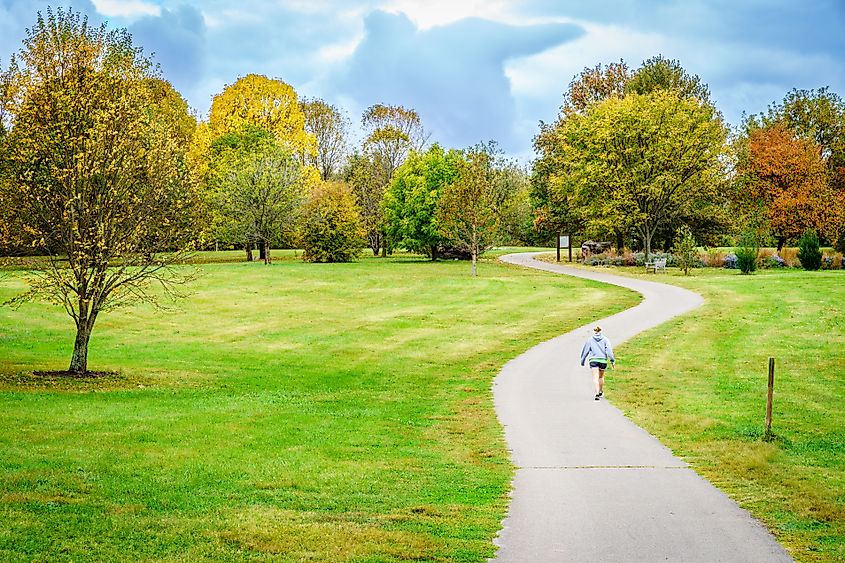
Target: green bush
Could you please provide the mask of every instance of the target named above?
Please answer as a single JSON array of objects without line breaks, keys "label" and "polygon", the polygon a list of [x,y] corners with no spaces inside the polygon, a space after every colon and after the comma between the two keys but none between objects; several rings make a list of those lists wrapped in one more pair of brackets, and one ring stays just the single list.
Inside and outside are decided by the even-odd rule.
[{"label": "green bush", "polygon": [[740,236],[739,245],[736,250],[737,266],[743,274],[751,274],[756,270],[759,251],[759,244],[757,236],[753,231],[747,231]]},{"label": "green bush", "polygon": [[353,195],[347,185],[336,183],[326,183],[315,189],[305,207],[305,215],[303,239],[304,250],[303,259],[312,262],[349,262],[359,257],[364,244],[361,217]]},{"label": "green bush", "polygon": [[818,237],[814,230],[807,230],[798,241],[799,252],[798,250],[798,257],[804,270],[818,270],[821,266],[822,254]]}]

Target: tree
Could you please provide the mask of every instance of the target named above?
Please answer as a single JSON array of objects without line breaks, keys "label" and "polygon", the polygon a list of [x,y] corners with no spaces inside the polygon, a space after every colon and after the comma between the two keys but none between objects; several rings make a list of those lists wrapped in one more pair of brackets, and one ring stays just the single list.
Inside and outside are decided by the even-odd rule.
[{"label": "tree", "polygon": [[436,261],[438,250],[446,241],[437,228],[436,219],[436,211],[441,192],[445,186],[458,180],[458,164],[462,159],[462,155],[457,151],[451,150],[447,152],[435,144],[424,153],[412,152],[403,164],[396,172],[384,198],[384,210],[388,235],[399,244],[410,250],[424,253]]},{"label": "tree", "polygon": [[305,251],[302,259],[314,262],[350,262],[359,256],[364,242],[359,213],[353,196],[348,186],[341,183],[325,183],[313,190],[305,209],[305,220],[303,240]]},{"label": "tree", "polygon": [[612,98],[592,106],[582,115],[569,116],[558,134],[562,166],[550,177],[550,188],[572,197],[578,214],[587,227],[627,230],[632,229],[643,239],[647,257],[651,252],[652,239],[657,229],[695,204],[712,198],[727,132],[720,118],[712,107],[693,99],[682,98],[676,92],[659,90],[647,95],[631,94],[622,99]]},{"label": "tree", "polygon": [[675,245],[673,249],[676,260],[679,266],[683,271],[685,275],[689,275],[689,270],[696,265],[698,258],[698,248],[694,237],[690,229],[686,226],[682,226],[677,232]]},{"label": "tree", "polygon": [[436,219],[438,230],[451,244],[470,253],[472,262],[472,276],[477,276],[477,261],[479,256],[492,247],[496,239],[500,216],[496,212],[496,195],[489,152],[475,149],[469,152],[466,159],[459,162],[457,179],[444,187],[437,206]]},{"label": "tree", "polygon": [[[368,172],[372,174],[373,188],[369,193],[372,198],[383,196],[397,169],[405,160],[411,151],[421,151],[427,139],[419,115],[415,110],[397,106],[377,104],[367,109],[361,118],[365,136],[362,151],[373,165]],[[378,236],[368,235],[369,240],[379,239],[383,255],[387,254],[388,243],[385,231]]]},{"label": "tree", "polygon": [[150,60],[144,58],[125,30],[107,31],[105,24],[94,28],[78,12],[48,9],[27,32],[20,54],[12,59],[6,81],[14,95],[7,103],[10,126],[3,158],[4,181],[0,182],[1,200],[11,205],[1,210],[22,241],[48,255],[44,269],[32,275],[29,291],[16,299],[15,303],[40,297],[63,306],[75,322],[77,329],[69,372],[85,374],[89,341],[98,315],[113,308],[142,301],[156,302],[157,296],[148,289],[153,282],[172,294],[186,278],[169,267],[183,257],[183,244],[188,237],[186,216],[192,206],[191,193],[186,189],[184,155],[187,127],[186,106],[159,78]]},{"label": "tree", "polygon": [[295,90],[289,84],[277,79],[270,79],[263,75],[249,74],[237,80],[234,84],[226,86],[221,93],[214,96],[209,114],[208,123],[212,138],[228,133],[237,131],[246,125],[252,125],[266,130],[273,134],[277,141],[295,154],[313,155],[315,151],[315,138],[305,130],[305,117],[300,107]]},{"label": "tree", "polygon": [[812,139],[797,137],[792,130],[778,121],[769,126],[752,131],[749,138],[741,141],[737,168],[740,186],[737,196],[740,206],[763,214],[773,234],[777,237],[779,251],[787,240],[796,238],[810,227],[834,240],[842,223],[841,206],[830,205],[840,197],[828,181],[827,170],[818,146]]},{"label": "tree", "polygon": [[[305,130],[305,117],[301,109],[295,90],[285,82],[260,75],[250,74],[225,87],[221,93],[214,96],[207,121],[201,124],[197,129],[189,151],[189,161],[191,165],[191,178],[198,192],[202,193],[207,230],[219,238],[221,230],[232,233],[225,228],[228,221],[222,209],[215,205],[220,202],[219,191],[213,185],[213,179],[210,175],[216,167],[212,159],[219,156],[212,151],[212,146],[217,139],[228,134],[238,134],[248,127],[264,130],[270,134],[277,145],[289,151],[305,162],[316,154],[316,139]],[[247,260],[251,260],[253,240],[245,239],[240,241],[245,247]],[[266,259],[264,245],[261,244],[261,258]]]},{"label": "tree", "polygon": [[365,131],[364,150],[374,155],[376,160],[381,167],[385,184],[390,181],[394,172],[402,163],[412,150],[421,151],[427,139],[419,115],[415,110],[397,106],[377,104],[367,109],[362,118],[362,125]]},{"label": "tree", "polygon": [[335,106],[331,105],[320,99],[306,100],[301,101],[301,108],[305,118],[304,125],[306,131],[314,137],[316,145],[314,153],[306,157],[306,162],[319,170],[322,180],[327,181],[337,173],[341,163],[346,154],[349,119],[340,112]]},{"label": "tree", "polygon": [[261,255],[265,264],[271,264],[270,245],[284,237],[291,239],[307,194],[310,179],[307,169],[289,149],[279,145],[271,135],[262,129],[247,126],[241,132],[224,135],[212,144],[218,156],[215,174],[219,207],[229,219],[229,227],[237,239],[258,241],[261,245]]},{"label": "tree", "polygon": [[649,94],[657,90],[669,90],[677,92],[680,97],[684,98],[695,99],[703,103],[710,104],[710,95],[708,86],[696,75],[689,75],[679,61],[667,59],[660,54],[645,61],[625,85],[625,94],[633,93],[642,95]]},{"label": "tree", "polygon": [[376,162],[372,154],[355,153],[348,160],[344,175],[345,180],[352,190],[358,204],[368,244],[376,257],[385,243],[384,238],[385,226],[383,206],[384,194],[387,186],[383,182]]},{"label": "tree", "polygon": [[573,113],[583,113],[590,106],[612,97],[623,97],[628,83],[631,78],[630,70],[625,62],[621,60],[617,63],[611,63],[605,66],[599,64],[592,68],[586,68],[570,82],[568,89],[564,96],[564,102],[561,108],[561,118]]},{"label": "tree", "polygon": [[[531,180],[531,200],[535,210],[535,228],[546,241],[559,232],[577,233],[589,230],[595,236],[614,235],[620,248],[627,238],[631,233],[627,222],[599,221],[585,222],[578,210],[575,195],[569,189],[573,184],[558,181],[569,174],[565,153],[567,145],[562,136],[568,120],[578,118],[589,112],[591,108],[611,99],[622,99],[630,95],[643,95],[661,92],[672,92],[680,98],[711,106],[708,87],[696,76],[690,76],[677,61],[657,56],[644,62],[633,74],[624,61],[584,69],[570,83],[557,119],[553,124],[540,123],[540,132],[534,140],[534,148],[539,157],[534,161]],[[723,229],[725,213],[719,212],[715,202],[700,209],[696,206],[689,206],[663,222],[664,231],[669,238],[679,224],[689,224],[699,235],[706,234],[698,230],[717,231]],[[719,202],[723,210],[727,202]]]},{"label": "tree", "polygon": [[830,91],[827,86],[816,90],[802,90],[794,89],[787,94],[782,102],[770,105],[765,115],[751,116],[746,120],[745,127],[747,135],[757,128],[766,128],[778,123],[793,131],[798,138],[811,140],[815,142],[831,174],[831,179],[835,179],[845,167],[845,103],[839,95]]},{"label": "tree", "polygon": [[[818,198],[828,198],[828,206],[834,216],[827,219],[825,227],[809,225],[832,242],[845,230],[845,103],[839,95],[825,87],[815,90],[793,90],[787,94],[782,102],[770,105],[766,114],[753,115],[745,120],[743,139],[748,139],[758,129],[770,129],[778,125],[790,131],[796,139],[813,142],[825,167],[828,186]],[[799,228],[794,236],[803,232],[803,228]]]}]

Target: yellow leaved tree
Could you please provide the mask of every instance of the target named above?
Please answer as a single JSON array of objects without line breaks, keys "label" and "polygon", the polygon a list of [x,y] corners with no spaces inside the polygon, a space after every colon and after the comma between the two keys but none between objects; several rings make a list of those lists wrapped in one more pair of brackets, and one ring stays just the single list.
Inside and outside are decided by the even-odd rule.
[{"label": "yellow leaved tree", "polygon": [[185,270],[169,268],[181,258],[191,227],[192,195],[186,187],[185,146],[195,127],[184,100],[159,76],[152,62],[135,46],[126,30],[108,31],[104,25],[92,26],[78,12],[48,9],[27,32],[23,47],[3,73],[4,121],[0,168],[0,222],[11,225],[19,244],[36,250],[47,258],[29,278],[30,290],[12,303],[41,297],[62,306],[75,322],[77,331],[69,371],[78,375],[86,372],[89,340],[98,315],[117,306],[142,301],[155,302],[159,294],[148,290],[151,282],[170,292],[185,280]]}]

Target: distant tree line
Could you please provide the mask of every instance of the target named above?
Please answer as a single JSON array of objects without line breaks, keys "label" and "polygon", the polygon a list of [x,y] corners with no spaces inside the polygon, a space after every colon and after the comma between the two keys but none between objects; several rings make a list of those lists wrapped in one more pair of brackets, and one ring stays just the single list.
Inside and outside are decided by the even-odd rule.
[{"label": "distant tree line", "polygon": [[556,231],[612,241],[619,247],[641,248],[648,254],[657,246],[668,249],[683,226],[701,243],[712,245],[729,243],[747,231],[759,242],[771,241],[779,248],[812,230],[827,243],[845,246],[845,105],[840,97],[826,88],[790,91],[781,103],[773,103],[765,114],[747,116],[737,130],[731,132],[710,97],[709,89],[698,76],[688,74],[678,62],[657,55],[632,72],[624,61],[584,69],[570,84],[555,122],[542,124],[534,142],[537,155],[531,175],[531,198],[537,230],[549,239]]}]

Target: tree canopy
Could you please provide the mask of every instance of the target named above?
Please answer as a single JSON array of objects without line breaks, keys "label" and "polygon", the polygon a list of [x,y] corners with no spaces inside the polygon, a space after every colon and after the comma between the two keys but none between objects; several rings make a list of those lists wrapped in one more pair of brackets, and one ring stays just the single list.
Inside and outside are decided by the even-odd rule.
[{"label": "tree canopy", "polygon": [[436,222],[436,212],[440,195],[444,187],[458,179],[458,166],[462,158],[461,152],[454,150],[445,151],[436,143],[423,153],[413,151],[395,173],[384,199],[385,218],[389,236],[399,244],[410,250],[422,252],[434,259],[437,255],[437,248],[445,242]]},{"label": "tree canopy", "polygon": [[337,107],[319,99],[306,100],[301,101],[301,108],[305,118],[304,122],[305,130],[315,138],[315,149],[312,155],[306,155],[306,162],[316,168],[325,182],[337,174],[347,151],[347,141],[349,125],[349,120]]},{"label": "tree canopy", "polygon": [[188,235],[189,215],[195,203],[186,187],[185,148],[193,125],[184,101],[157,73],[151,61],[144,57],[125,30],[108,31],[104,25],[95,28],[78,12],[48,9],[27,32],[23,47],[4,75],[4,90],[14,93],[5,102],[10,129],[4,140],[2,194],[4,219],[23,244],[40,250],[50,258],[45,267],[30,279],[30,290],[19,299],[45,298],[63,306],[76,323],[77,331],[70,372],[86,372],[88,343],[98,314],[111,308],[136,301],[156,301],[147,284],[157,282],[169,289],[181,280],[167,267],[178,258]]},{"label": "tree canopy", "polygon": [[559,173],[553,173],[550,178],[551,190],[570,197],[581,220],[589,227],[631,229],[642,238],[647,255],[651,250],[651,243],[656,230],[677,214],[687,211],[692,204],[712,199],[727,131],[712,106],[679,96],[677,92],[660,90],[646,95],[630,94],[622,98],[612,98],[590,107],[586,113],[569,117],[557,134],[562,162]]}]

